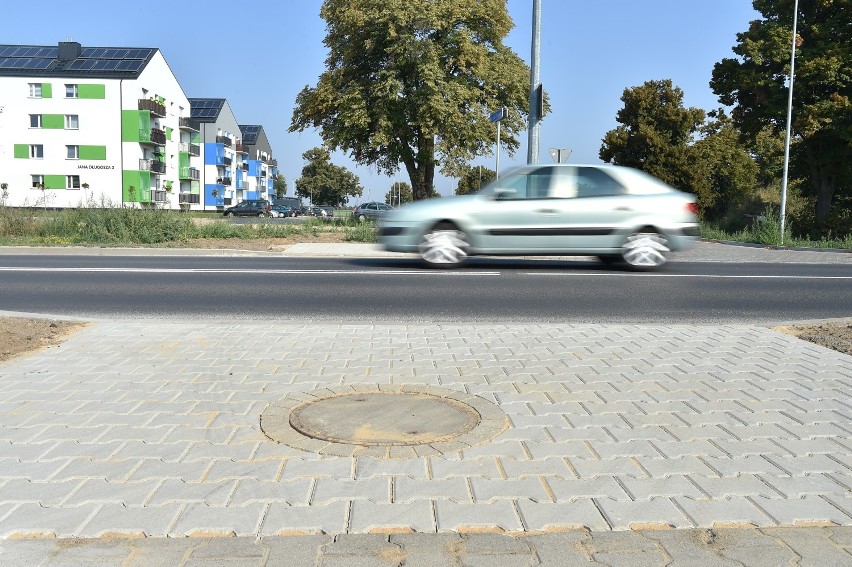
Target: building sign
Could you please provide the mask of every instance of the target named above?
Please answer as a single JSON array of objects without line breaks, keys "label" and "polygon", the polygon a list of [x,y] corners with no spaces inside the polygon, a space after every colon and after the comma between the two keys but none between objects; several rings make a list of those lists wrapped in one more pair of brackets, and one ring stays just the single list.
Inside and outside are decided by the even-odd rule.
[{"label": "building sign", "polygon": [[79,164],[77,169],[100,170],[114,170],[116,166],[112,165],[95,165]]}]

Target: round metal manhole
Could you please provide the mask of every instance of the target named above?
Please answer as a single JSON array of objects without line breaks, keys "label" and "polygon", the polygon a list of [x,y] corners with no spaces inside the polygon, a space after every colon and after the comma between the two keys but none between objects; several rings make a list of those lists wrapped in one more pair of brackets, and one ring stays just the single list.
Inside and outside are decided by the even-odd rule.
[{"label": "round metal manhole", "polygon": [[400,458],[435,455],[463,450],[489,441],[508,427],[508,419],[497,406],[480,397],[429,386],[395,386],[353,385],[347,387],[292,394],[266,408],[261,417],[261,428],[269,438],[296,448],[329,455],[348,456],[370,456],[382,458]]}]

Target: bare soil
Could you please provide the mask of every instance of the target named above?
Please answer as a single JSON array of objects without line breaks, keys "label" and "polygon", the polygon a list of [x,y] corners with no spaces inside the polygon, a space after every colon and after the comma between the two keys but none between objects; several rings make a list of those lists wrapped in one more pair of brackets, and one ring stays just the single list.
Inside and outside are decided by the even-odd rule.
[{"label": "bare soil", "polygon": [[[35,318],[6,317],[0,316],[0,363],[14,358],[26,356],[50,348],[60,348],[63,341],[78,331],[86,327],[88,323]],[[812,342],[848,355],[852,355],[852,319],[808,324],[774,327],[775,330]]]}]

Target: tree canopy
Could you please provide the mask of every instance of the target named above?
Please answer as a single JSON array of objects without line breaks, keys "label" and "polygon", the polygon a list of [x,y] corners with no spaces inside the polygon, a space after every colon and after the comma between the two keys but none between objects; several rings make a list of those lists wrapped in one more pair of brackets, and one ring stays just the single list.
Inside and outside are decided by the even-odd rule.
[{"label": "tree canopy", "polygon": [[287,189],[287,183],[284,175],[279,173],[275,177],[273,183],[275,194],[277,198],[281,198],[285,196]]},{"label": "tree canopy", "polygon": [[455,191],[456,195],[464,195],[474,193],[478,191],[489,182],[496,177],[496,172],[486,167],[472,166],[467,166],[463,171]]},{"label": "tree canopy", "polygon": [[488,121],[489,114],[499,107],[510,108],[509,117],[502,122],[501,141],[510,155],[520,146],[516,135],[524,129],[528,103],[530,70],[525,63],[502,42],[513,26],[504,0],[324,0],[320,14],[327,24],[324,42],[329,51],[325,70],[314,87],[306,86],[298,95],[289,131],[318,128],[327,147],[345,151],[359,164],[375,165],[379,171],[392,175],[403,163],[411,182],[415,199],[429,198],[434,192],[435,167],[451,170],[477,156],[490,153],[497,127]]},{"label": "tree canopy", "polygon": [[[852,194],[852,39],[852,3],[847,0],[803,0],[799,6],[797,48],[794,86],[792,132],[798,174],[809,179],[811,192],[815,199],[815,216],[819,221],[828,217],[836,190]],[[737,43],[732,50],[739,58],[726,58],[714,66],[711,87],[724,105],[733,106],[732,119],[745,136],[756,137],[766,126],[781,132],[786,126],[794,0],[753,0],[753,6],[764,18],[750,22],[749,30],[737,34]]]},{"label": "tree canopy", "polygon": [[683,90],[673,85],[670,79],[644,82],[641,86],[625,89],[621,99],[625,106],[618,111],[616,119],[621,125],[605,134],[599,156],[605,162],[638,168],[682,190],[692,190],[691,185],[689,157],[690,144],[705,118],[704,110],[696,108],[684,108],[683,103]]},{"label": "tree canopy", "polygon": [[301,155],[307,163],[303,166],[301,177],[295,181],[296,195],[303,198],[309,198],[312,204],[317,204],[333,206],[343,206],[347,201],[349,196],[362,196],[363,190],[357,176],[344,167],[332,164],[330,160],[330,152],[323,148],[312,148]]},{"label": "tree canopy", "polygon": [[413,201],[413,195],[411,186],[405,182],[395,182],[385,196],[385,203],[395,206],[402,204],[408,203]]}]

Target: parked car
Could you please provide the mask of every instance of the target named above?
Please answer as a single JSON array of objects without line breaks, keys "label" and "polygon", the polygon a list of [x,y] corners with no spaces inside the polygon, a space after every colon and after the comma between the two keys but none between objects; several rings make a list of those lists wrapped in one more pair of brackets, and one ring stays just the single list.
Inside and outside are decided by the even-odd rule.
[{"label": "parked car", "polygon": [[284,205],[277,204],[270,207],[270,216],[277,217],[295,217],[296,215],[295,211],[291,207]]},{"label": "parked car", "polygon": [[237,216],[257,216],[259,217],[270,216],[270,206],[267,200],[243,200],[235,206],[224,208],[223,215],[230,217]]},{"label": "parked car", "polygon": [[683,250],[692,245],[698,233],[695,196],[680,191],[641,171],[620,166],[555,164],[526,166],[504,175],[475,194],[414,202],[387,213],[379,224],[380,240],[386,250],[417,253],[427,264],[442,266],[458,265],[471,255],[595,255],[606,263],[621,261],[636,269],[651,269],[664,265],[671,251]]},{"label": "parked car", "polygon": [[352,213],[353,217],[360,221],[364,221],[367,219],[376,220],[384,216],[389,211],[393,209],[393,207],[381,202],[369,202],[357,206]]}]

